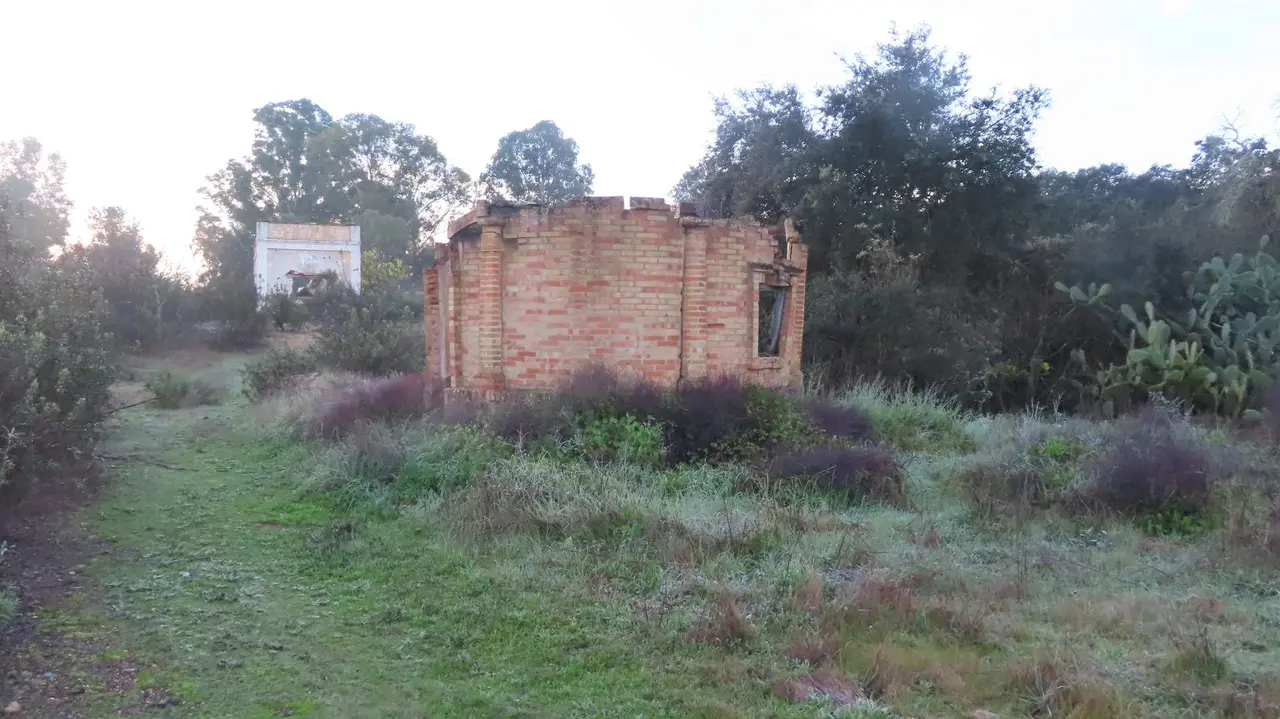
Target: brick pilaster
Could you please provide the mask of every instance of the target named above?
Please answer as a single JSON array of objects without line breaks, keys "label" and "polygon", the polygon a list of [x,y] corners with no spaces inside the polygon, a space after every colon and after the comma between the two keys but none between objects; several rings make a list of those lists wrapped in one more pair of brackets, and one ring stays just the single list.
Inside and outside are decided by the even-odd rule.
[{"label": "brick pilaster", "polygon": [[486,391],[497,391],[505,389],[502,304],[503,288],[502,284],[504,251],[503,230],[504,221],[499,218],[486,218],[481,221],[481,234],[479,244],[479,274],[476,280],[479,286],[478,296],[480,301],[478,331],[478,383],[476,389]]},{"label": "brick pilaster", "polygon": [[680,380],[705,377],[707,373],[707,311],[706,302],[707,280],[706,249],[706,232],[700,227],[682,227],[684,249],[682,287],[680,368]]},{"label": "brick pilaster", "polygon": [[807,263],[808,247],[801,243],[801,237],[789,219],[784,223],[786,239],[786,258],[789,264],[802,271],[798,274],[791,277],[790,308],[783,308],[787,315],[785,321],[786,339],[783,351],[784,366],[791,385],[798,389],[803,389],[802,360],[802,350],[805,315],[805,294],[807,278]]},{"label": "brick pilaster", "polygon": [[424,304],[423,323],[426,357],[424,368],[424,376],[430,385],[438,385],[443,383],[443,375],[441,367],[441,359],[444,349],[440,344],[440,323],[441,319],[438,274],[439,271],[437,267],[423,269],[423,282]]}]

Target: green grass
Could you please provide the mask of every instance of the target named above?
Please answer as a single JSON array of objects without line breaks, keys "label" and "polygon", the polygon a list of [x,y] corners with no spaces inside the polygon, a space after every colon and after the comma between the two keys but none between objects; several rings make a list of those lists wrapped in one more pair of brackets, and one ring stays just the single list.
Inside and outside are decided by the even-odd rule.
[{"label": "green grass", "polygon": [[[574,570],[580,551],[566,546],[537,558],[487,555],[471,551],[411,513],[403,517],[379,510],[373,500],[357,509],[300,491],[299,476],[326,470],[304,447],[257,441],[221,427],[213,438],[191,425],[176,432],[174,445],[159,447],[152,458],[182,470],[136,465],[95,513],[101,533],[129,551],[132,560],[103,559],[91,567],[122,623],[117,630],[134,636],[149,655],[164,658],[146,681],[180,691],[210,716],[271,716],[287,707],[297,716],[646,716],[699,716],[720,702],[751,715],[803,716],[756,687],[740,696],[743,686],[718,682],[724,658],[696,647],[672,651],[671,641],[642,635],[629,605],[600,600]],[[160,426],[144,413],[123,434],[135,444],[149,445]]]},{"label": "green grass", "polygon": [[917,390],[910,387],[896,387],[880,380],[868,380],[860,383],[840,396],[838,401],[866,412],[871,421],[872,430],[876,437],[905,451],[921,451],[939,453],[953,453],[970,451],[975,448],[975,443],[966,426],[966,417],[952,402],[931,389]]},{"label": "green grass", "polygon": [[[882,386],[846,398],[869,412],[882,439],[903,449],[909,508],[866,503],[849,506],[797,489],[739,492],[751,470],[734,466],[661,469],[521,455],[470,427],[444,428],[422,423],[371,426],[340,442],[300,445],[272,426],[280,412],[237,402],[209,409],[124,412],[112,434],[116,453],[138,457],[84,521],[118,548],[88,567],[102,598],[65,604],[47,616],[59,631],[129,637],[128,648],[149,666],[138,682],[163,688],[182,702],[156,715],[359,717],[363,716],[940,717],[987,709],[1001,716],[1168,717],[1210,715],[1222,705],[1266,707],[1280,697],[1280,613],[1272,599],[1280,578],[1255,548],[1241,546],[1243,517],[1198,534],[1149,537],[1133,522],[1038,511],[1010,522],[976,513],[955,475],[976,462],[1019,462],[1073,476],[1097,442],[1092,425],[1036,417],[972,420],[924,395],[894,395]],[[794,704],[773,695],[775,682],[823,671],[839,674],[876,700],[837,711],[818,699]],[[93,710],[107,715],[120,697],[93,691]]]}]

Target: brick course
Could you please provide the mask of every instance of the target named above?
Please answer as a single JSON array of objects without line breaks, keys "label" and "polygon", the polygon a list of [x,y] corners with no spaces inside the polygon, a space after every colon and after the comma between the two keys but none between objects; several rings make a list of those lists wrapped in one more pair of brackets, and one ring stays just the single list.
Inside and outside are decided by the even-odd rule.
[{"label": "brick course", "polygon": [[[624,375],[641,376],[669,388],[682,379],[728,374],[769,386],[798,386],[807,251],[790,225],[775,227],[695,217],[687,205],[673,209],[659,198],[632,198],[630,210],[622,197],[593,197],[554,207],[501,205],[482,202],[449,226],[450,242],[437,250],[438,264],[424,275],[427,376],[451,392],[483,395],[554,387],[587,363],[602,362]],[[788,286],[778,357],[757,357],[759,284]]]}]

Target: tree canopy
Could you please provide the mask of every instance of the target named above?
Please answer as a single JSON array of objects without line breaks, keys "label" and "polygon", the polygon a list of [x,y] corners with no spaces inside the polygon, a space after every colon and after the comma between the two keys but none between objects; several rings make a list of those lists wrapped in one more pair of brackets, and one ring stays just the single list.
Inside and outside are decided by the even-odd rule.
[{"label": "tree canopy", "polygon": [[64,188],[65,163],[57,153],[46,155],[40,142],[31,137],[18,141],[0,142],[0,222],[7,225],[10,243],[27,246],[39,255],[64,241],[68,229],[71,203],[66,196]]},{"label": "tree canopy", "polygon": [[1280,228],[1280,155],[1263,139],[1244,137],[1230,128],[1200,140],[1187,168],[1156,166],[1137,174],[1116,163],[1068,171],[1041,169],[1032,140],[1036,121],[1049,103],[1048,92],[1033,86],[998,92],[975,92],[964,59],[933,44],[927,27],[892,35],[873,54],[848,60],[846,80],[807,95],[792,85],[755,87],[715,101],[715,139],[673,189],[678,199],[700,202],[713,216],[751,216],[770,224],[787,215],[798,221],[810,250],[805,356],[812,373],[838,382],[869,373],[943,387],[975,404],[999,407],[1037,401],[1056,401],[1090,380],[1072,356],[1079,350],[1105,364],[1123,357],[1124,349],[1106,318],[1074,306],[1056,287],[1059,282],[1107,284],[1117,302],[1153,301],[1173,314],[1190,308],[1184,275],[1209,258],[1255,248],[1259,237]]},{"label": "tree canopy", "polygon": [[253,230],[258,221],[359,224],[365,246],[390,260],[401,260],[417,268],[425,253],[429,258],[428,240],[451,214],[473,196],[472,183],[466,173],[448,163],[431,137],[418,133],[412,124],[391,122],[371,114],[353,114],[337,119],[308,99],[267,104],[253,112],[257,128],[248,156],[229,161],[223,169],[211,176],[203,193],[211,205],[203,209],[194,245],[206,264],[206,280],[231,282],[241,286],[251,281]]},{"label": "tree canopy", "polygon": [[489,197],[522,203],[552,204],[591,194],[595,174],[590,165],[578,163],[578,144],[566,136],[553,121],[542,121],[530,128],[509,133],[502,138],[481,180]]}]

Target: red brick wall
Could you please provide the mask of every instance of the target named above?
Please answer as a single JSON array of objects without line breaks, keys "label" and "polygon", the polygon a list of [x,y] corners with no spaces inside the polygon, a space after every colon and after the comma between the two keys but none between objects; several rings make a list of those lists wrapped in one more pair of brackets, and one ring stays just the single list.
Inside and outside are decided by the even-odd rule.
[{"label": "red brick wall", "polygon": [[[667,387],[681,379],[730,373],[766,385],[797,385],[800,380],[799,332],[803,321],[803,274],[792,274],[780,358],[756,358],[757,285],[775,262],[775,228],[679,216],[659,200],[633,198],[631,209],[624,209],[623,198],[585,198],[579,202],[553,209],[488,207],[484,203],[452,225],[447,260],[436,271],[451,273],[451,282],[436,279],[446,304],[446,354],[459,360],[450,366],[454,388],[482,391],[551,388],[588,363],[603,362],[625,375],[640,374]],[[789,244],[796,269],[804,269],[803,245]],[[428,370],[438,372],[438,360]]]}]

